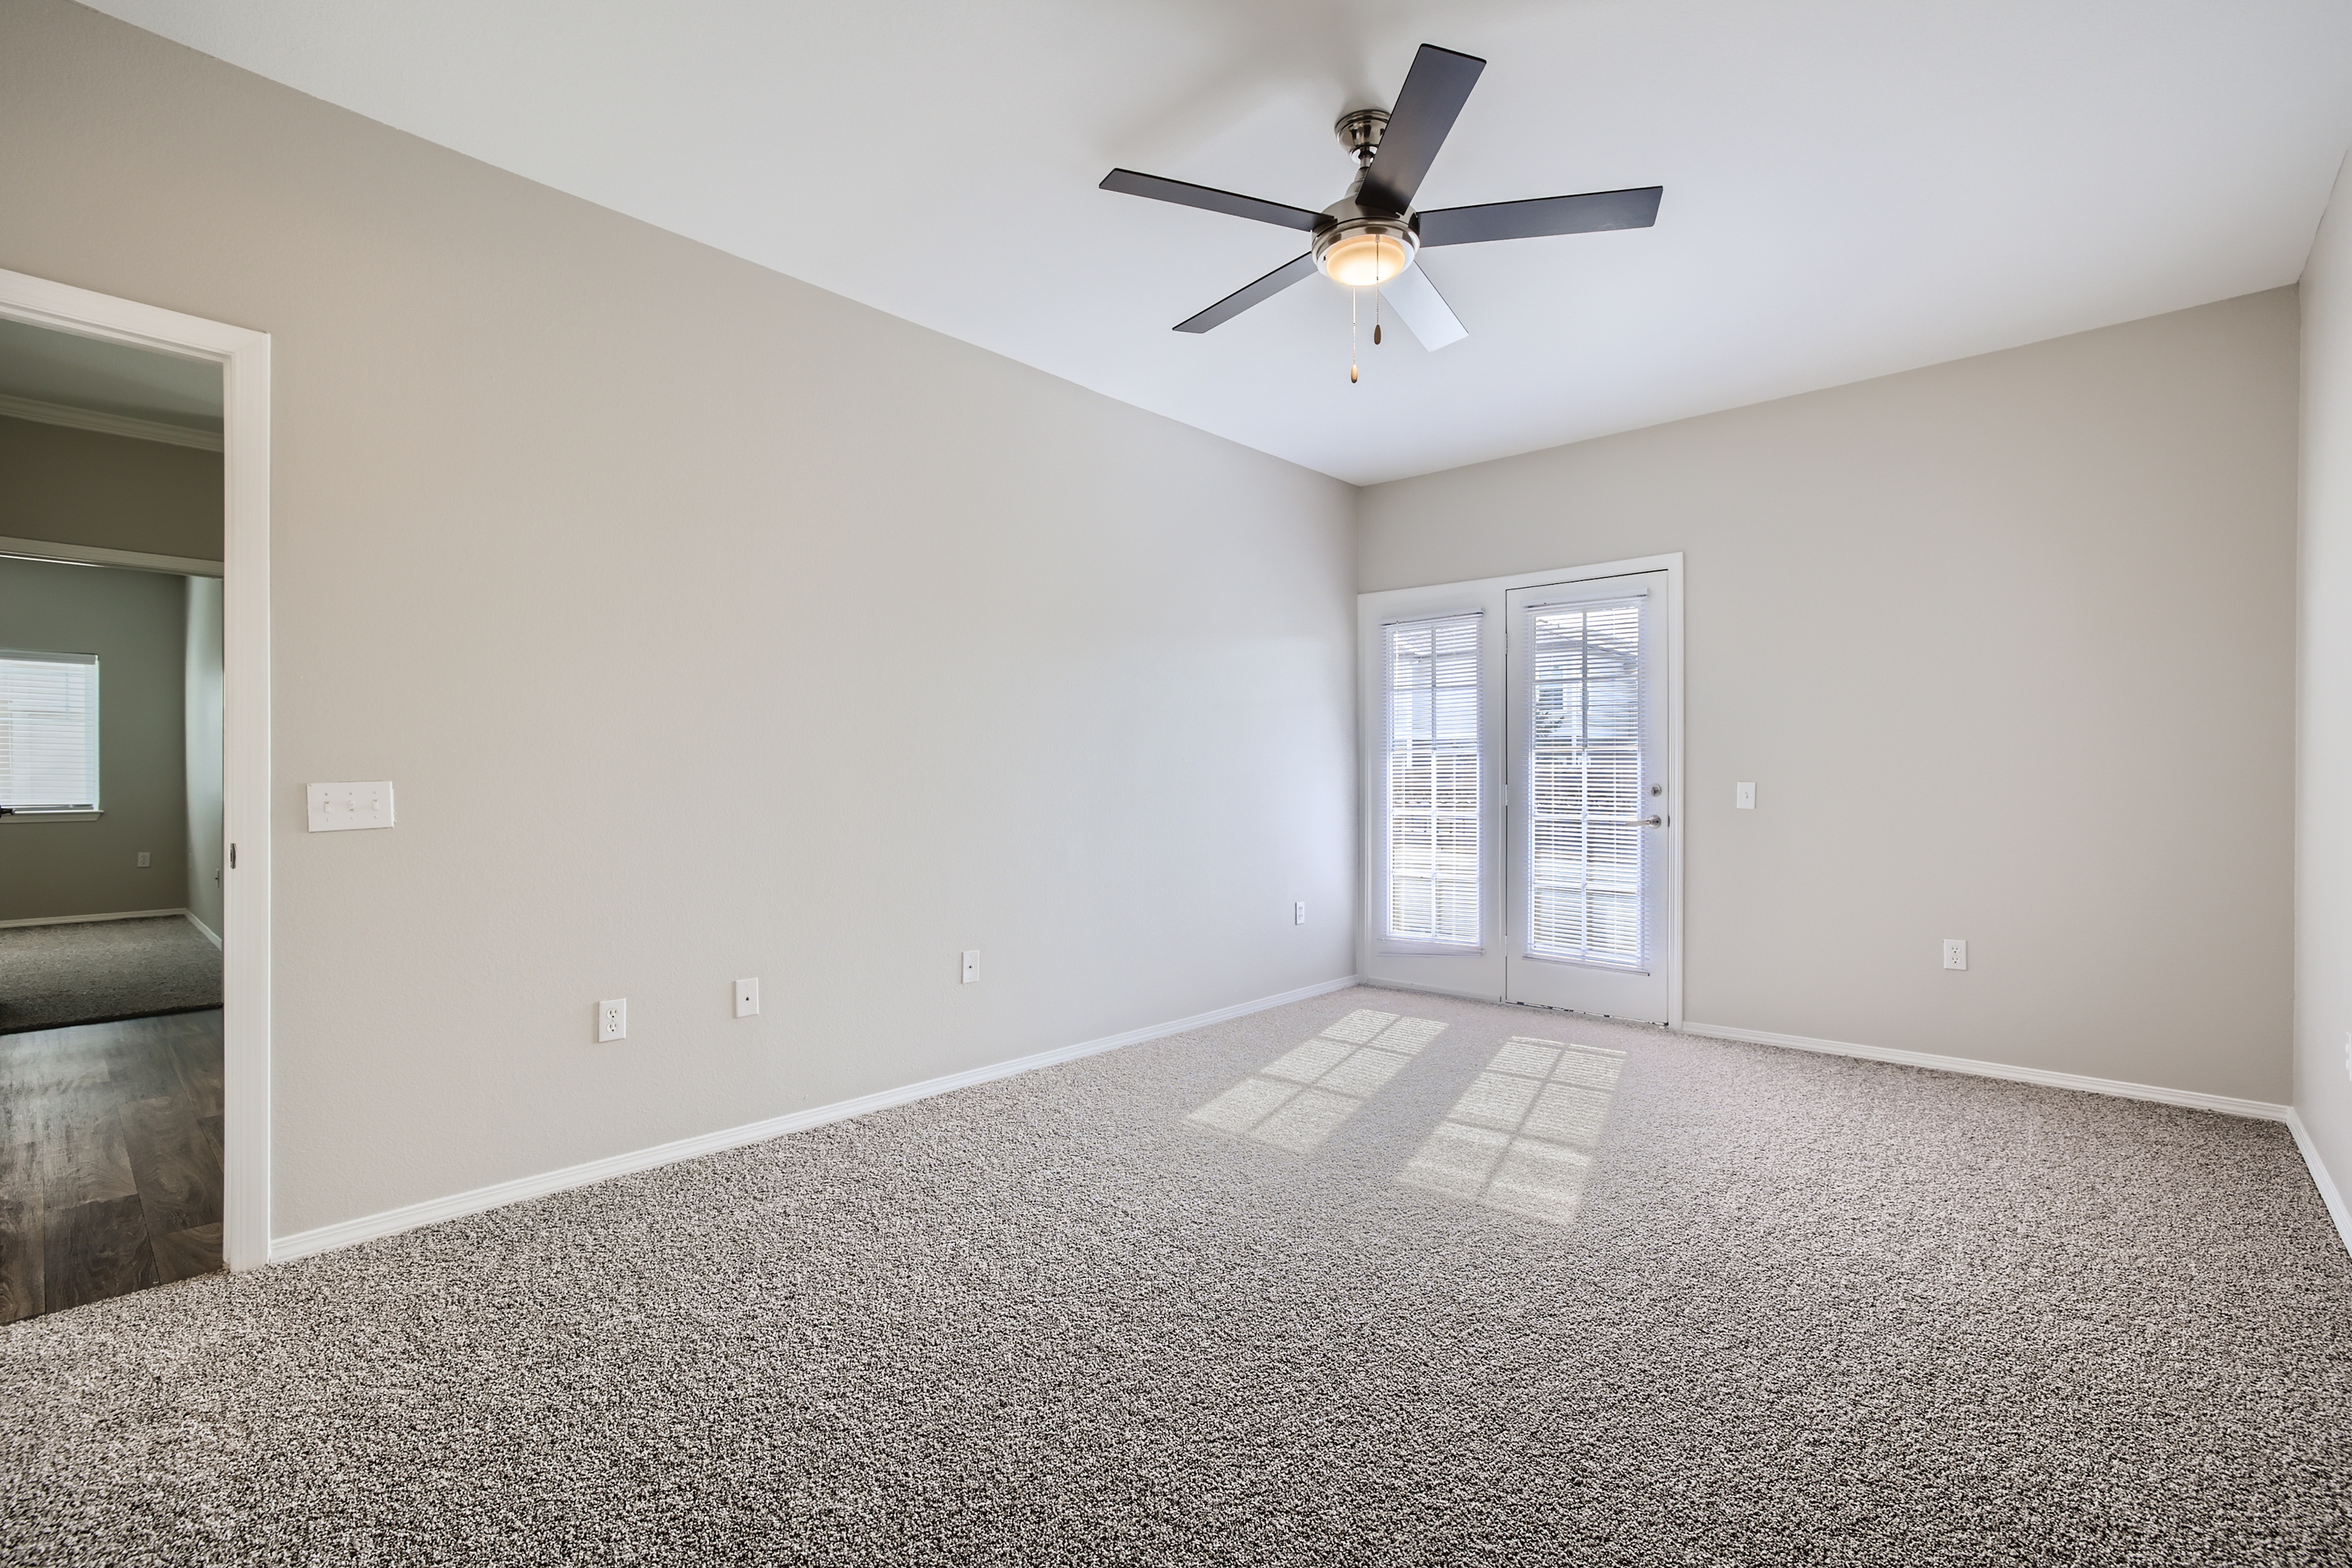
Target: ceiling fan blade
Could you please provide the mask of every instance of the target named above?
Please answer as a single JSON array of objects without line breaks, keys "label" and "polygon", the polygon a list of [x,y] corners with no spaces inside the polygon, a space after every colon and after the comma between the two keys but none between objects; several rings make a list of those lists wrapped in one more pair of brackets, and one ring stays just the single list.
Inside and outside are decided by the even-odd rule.
[{"label": "ceiling fan blade", "polygon": [[1203,334],[1318,270],[1311,253],[1297,258],[1172,328],[1176,331]]},{"label": "ceiling fan blade", "polygon": [[1362,204],[1401,214],[1406,212],[1486,65],[1486,60],[1426,44],[1421,46],[1398,97],[1365,177],[1360,196]]},{"label": "ceiling fan blade", "polygon": [[1433,352],[1467,336],[1467,331],[1417,263],[1381,285],[1381,300],[1402,318],[1425,350]]},{"label": "ceiling fan blade", "polygon": [[1115,169],[1100,182],[1099,188],[1216,212],[1303,231],[1312,231],[1318,218],[1316,213],[1241,195],[1122,169]]},{"label": "ceiling fan blade", "polygon": [[1662,185],[1434,210],[1419,214],[1421,245],[1427,247],[1653,226],[1664,195]]}]

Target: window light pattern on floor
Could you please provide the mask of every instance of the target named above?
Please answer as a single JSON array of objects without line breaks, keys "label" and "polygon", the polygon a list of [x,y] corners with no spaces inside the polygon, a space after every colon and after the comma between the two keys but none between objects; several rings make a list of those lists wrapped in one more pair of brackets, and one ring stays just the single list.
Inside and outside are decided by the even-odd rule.
[{"label": "window light pattern on floor", "polygon": [[1360,1008],[1191,1114],[1186,1120],[1302,1154],[1317,1148],[1445,1028],[1444,1022]]},{"label": "window light pattern on floor", "polygon": [[1574,1217],[1625,1058],[1622,1051],[1525,1037],[1508,1040],[1408,1164],[1400,1181],[1504,1211],[1563,1225]]}]

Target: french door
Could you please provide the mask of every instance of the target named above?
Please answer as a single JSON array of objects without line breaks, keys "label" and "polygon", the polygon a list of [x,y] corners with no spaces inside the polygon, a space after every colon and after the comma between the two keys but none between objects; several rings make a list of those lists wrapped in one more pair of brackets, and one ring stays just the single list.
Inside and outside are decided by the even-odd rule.
[{"label": "french door", "polygon": [[1677,556],[1623,565],[1363,595],[1367,888],[1361,972],[1374,980],[1656,1023],[1679,1022],[1674,906],[1678,886],[1674,707]]},{"label": "french door", "polygon": [[1664,572],[1507,591],[1506,597],[1505,837],[1505,996],[1511,1000],[1659,1023],[1666,1022],[1666,752],[1663,693]]}]

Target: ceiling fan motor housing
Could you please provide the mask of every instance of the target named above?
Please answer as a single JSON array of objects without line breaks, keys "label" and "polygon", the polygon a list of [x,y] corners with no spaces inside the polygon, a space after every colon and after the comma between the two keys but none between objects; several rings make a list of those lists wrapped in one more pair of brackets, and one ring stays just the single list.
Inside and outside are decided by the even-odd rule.
[{"label": "ceiling fan motor housing", "polygon": [[1384,282],[1410,266],[1420,239],[1412,215],[1364,205],[1361,200],[1369,173],[1391,118],[1388,110],[1360,108],[1342,115],[1333,128],[1339,141],[1357,160],[1360,169],[1346,197],[1320,213],[1315,227],[1312,251],[1317,267],[1335,280],[1354,288]]}]

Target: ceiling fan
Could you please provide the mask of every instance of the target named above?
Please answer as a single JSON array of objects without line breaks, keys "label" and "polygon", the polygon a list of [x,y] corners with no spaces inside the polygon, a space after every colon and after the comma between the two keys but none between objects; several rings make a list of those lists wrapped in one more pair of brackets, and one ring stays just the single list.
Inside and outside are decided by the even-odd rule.
[{"label": "ceiling fan", "polygon": [[1304,231],[1313,236],[1310,250],[1174,326],[1175,331],[1207,332],[1319,269],[1348,288],[1379,287],[1426,350],[1435,350],[1468,334],[1415,261],[1423,247],[1650,226],[1655,222],[1664,187],[1654,186],[1415,212],[1412,199],[1487,62],[1426,43],[1420,47],[1392,110],[1358,110],[1340,116],[1334,132],[1359,162],[1359,173],[1345,196],[1319,213],[1124,169],[1113,169],[1099,187]]}]

